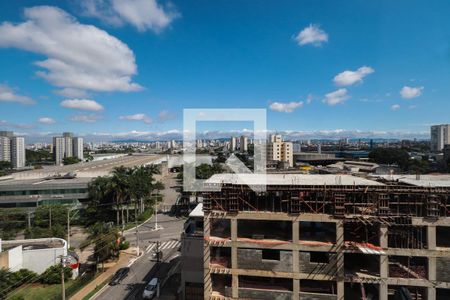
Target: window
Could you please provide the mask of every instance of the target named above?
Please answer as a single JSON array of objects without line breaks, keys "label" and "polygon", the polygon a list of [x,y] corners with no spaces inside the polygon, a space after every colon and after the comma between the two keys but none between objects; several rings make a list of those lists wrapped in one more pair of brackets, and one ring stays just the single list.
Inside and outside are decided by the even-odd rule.
[{"label": "window", "polygon": [[310,262],[319,263],[329,263],[329,258],[328,253],[324,252],[310,252]]},{"label": "window", "polygon": [[267,249],[263,249],[262,252],[262,259],[265,260],[280,260],[280,251],[278,250]]}]

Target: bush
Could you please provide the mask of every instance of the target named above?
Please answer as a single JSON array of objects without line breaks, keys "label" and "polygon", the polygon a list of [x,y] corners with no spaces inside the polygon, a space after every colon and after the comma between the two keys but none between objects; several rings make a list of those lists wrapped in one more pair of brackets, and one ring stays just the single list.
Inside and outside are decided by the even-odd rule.
[{"label": "bush", "polygon": [[[59,263],[46,269],[45,271],[41,276],[41,283],[46,284],[59,284],[61,281],[61,271],[62,267]],[[70,268],[66,267],[65,269],[64,267],[64,281],[68,281],[72,276],[72,271]]]},{"label": "bush", "polygon": [[130,246],[130,245],[129,241],[125,241],[125,240],[121,242],[119,246],[119,250],[125,250],[129,248]]}]

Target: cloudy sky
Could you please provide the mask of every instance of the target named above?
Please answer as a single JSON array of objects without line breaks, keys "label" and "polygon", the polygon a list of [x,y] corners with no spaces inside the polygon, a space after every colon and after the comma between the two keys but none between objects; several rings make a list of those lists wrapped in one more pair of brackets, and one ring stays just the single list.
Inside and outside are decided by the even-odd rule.
[{"label": "cloudy sky", "polygon": [[[22,0],[0,2],[0,128],[36,136],[68,131],[89,135],[105,135],[135,136],[164,134],[182,131],[183,108],[266,108],[269,130],[301,132],[309,136],[319,132],[338,135],[426,136],[430,124],[450,122],[450,2],[446,0],[428,1],[281,1],[135,0],[76,0],[59,1]],[[210,131],[221,129],[211,125]]]}]

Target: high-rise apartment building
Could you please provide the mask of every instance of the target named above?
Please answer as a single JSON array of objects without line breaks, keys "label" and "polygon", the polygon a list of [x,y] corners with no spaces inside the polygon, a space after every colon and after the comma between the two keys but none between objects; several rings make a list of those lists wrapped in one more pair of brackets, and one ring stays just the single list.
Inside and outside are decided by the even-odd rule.
[{"label": "high-rise apartment building", "polygon": [[75,157],[81,160],[85,159],[84,158],[83,151],[83,138],[79,137],[74,137],[72,133],[68,132],[64,132],[62,137],[53,137],[53,155],[56,165],[62,165],[64,158],[71,157]]},{"label": "high-rise apartment building", "polygon": [[239,148],[240,152],[247,152],[248,148],[248,138],[246,136],[242,136],[240,137],[240,141]]},{"label": "high-rise apartment building", "polygon": [[11,153],[10,142],[10,138],[4,136],[0,136],[0,161],[11,161]]},{"label": "high-rise apartment building", "polygon": [[442,125],[437,125],[431,126],[431,143],[430,145],[431,151],[435,152],[439,152],[443,150],[443,149],[446,144],[450,144],[450,124],[440,124]]},{"label": "high-rise apartment building", "polygon": [[83,151],[83,138],[79,137],[74,137],[72,140],[73,152],[73,156],[78,158],[81,160],[85,159],[84,158]]},{"label": "high-rise apartment building", "polygon": [[11,138],[11,162],[14,169],[17,169],[25,167],[26,162],[25,157],[25,141],[24,137],[17,137],[15,136]]},{"label": "high-rise apartment building", "polygon": [[73,133],[68,132],[64,132],[63,134],[65,151],[65,157],[71,157],[75,156],[73,152]]},{"label": "high-rise apartment building", "polygon": [[237,142],[236,137],[231,137],[230,140],[230,151],[236,151],[237,147]]},{"label": "high-rise apartment building", "polygon": [[62,165],[65,153],[65,139],[62,137],[53,137],[53,155],[55,162],[56,165]]},{"label": "high-rise apartment building", "polygon": [[267,144],[267,156],[266,161],[279,161],[287,163],[289,167],[293,167],[293,142],[284,142],[281,135],[271,135]]},{"label": "high-rise apartment building", "polygon": [[25,167],[26,162],[25,155],[25,139],[22,137],[18,137],[14,136],[13,132],[9,131],[0,131],[0,161],[7,161],[11,162],[13,168],[16,169]]}]

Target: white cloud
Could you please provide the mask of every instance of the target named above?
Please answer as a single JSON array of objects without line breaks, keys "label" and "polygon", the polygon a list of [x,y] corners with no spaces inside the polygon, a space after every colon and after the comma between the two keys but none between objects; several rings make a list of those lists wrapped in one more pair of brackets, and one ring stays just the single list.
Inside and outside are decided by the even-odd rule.
[{"label": "white cloud", "polygon": [[55,123],[57,122],[53,119],[49,117],[42,117],[38,119],[38,122],[42,124],[50,125]]},{"label": "white cloud", "polygon": [[142,121],[147,124],[151,124],[152,123],[152,119],[150,117],[143,113],[137,113],[137,114],[121,116],[119,118],[120,120],[131,121]]},{"label": "white cloud", "polygon": [[100,19],[106,23],[117,26],[121,26],[128,23],[135,27],[140,31],[144,31],[151,30],[155,32],[159,32],[170,25],[174,19],[178,18],[179,14],[172,5],[161,6],[156,0],[83,0],[81,4],[85,15],[95,17]]},{"label": "white cloud", "polygon": [[290,102],[286,103],[278,102],[274,102],[270,104],[269,108],[274,111],[289,113],[293,112],[296,109],[303,106],[303,101],[298,101],[300,102]]},{"label": "white cloud", "polygon": [[74,18],[59,8],[48,6],[39,6],[25,9],[25,22],[14,24],[5,22],[0,25],[0,47],[13,47],[39,54],[48,58],[34,63],[43,69],[35,73],[56,86],[62,88],[62,93],[77,90],[88,90],[101,92],[110,91],[121,91],[126,92],[139,90],[143,88],[132,81],[131,77],[137,73],[134,54],[126,44],[102,30],[94,26],[81,24]]},{"label": "white cloud", "polygon": [[35,101],[29,97],[21,95],[16,94],[14,90],[7,85],[3,84],[0,84],[0,102],[16,102],[22,104],[28,105],[36,103],[35,102]]},{"label": "white cloud", "polygon": [[399,104],[395,104],[391,106],[391,110],[395,111],[401,108]]},{"label": "white cloud", "polygon": [[93,123],[99,120],[101,117],[95,114],[78,114],[80,115],[75,115],[70,117],[70,120],[76,122]]},{"label": "white cloud", "polygon": [[104,109],[104,107],[100,104],[93,100],[83,99],[65,99],[67,100],[63,100],[60,104],[61,106],[66,108],[83,110],[92,111],[100,111]]},{"label": "white cloud", "polygon": [[422,94],[422,89],[423,91],[424,87],[413,87],[405,86],[400,90],[400,94],[402,98],[406,99],[410,99],[418,97]]},{"label": "white cloud", "polygon": [[370,67],[364,66],[361,67],[355,71],[347,70],[342,72],[335,76],[333,80],[336,85],[339,86],[347,86],[352,85],[359,82],[363,82],[363,78],[368,75],[374,72],[374,69]]},{"label": "white cloud", "polygon": [[170,112],[166,110],[162,110],[158,115],[158,119],[160,122],[164,122],[170,120],[175,119],[175,114]]},{"label": "white cloud", "polygon": [[305,45],[310,44],[317,47],[328,41],[328,34],[317,25],[310,24],[310,25],[299,32],[295,39],[298,43],[301,46]]},{"label": "white cloud", "polygon": [[412,110],[412,109],[416,109],[417,107],[417,105],[410,105],[408,108]]},{"label": "white cloud", "polygon": [[64,97],[73,98],[84,98],[88,97],[88,93],[86,91],[72,88],[63,88],[65,89],[55,90],[54,93],[56,94]]},{"label": "white cloud", "polygon": [[314,101],[314,96],[312,94],[308,94],[306,101],[306,104],[308,104],[312,103],[313,99]]},{"label": "white cloud", "polygon": [[325,96],[324,102],[331,106],[345,102],[346,100],[350,98],[350,96],[346,93],[348,92],[347,89],[343,88],[342,88],[327,94]]}]

